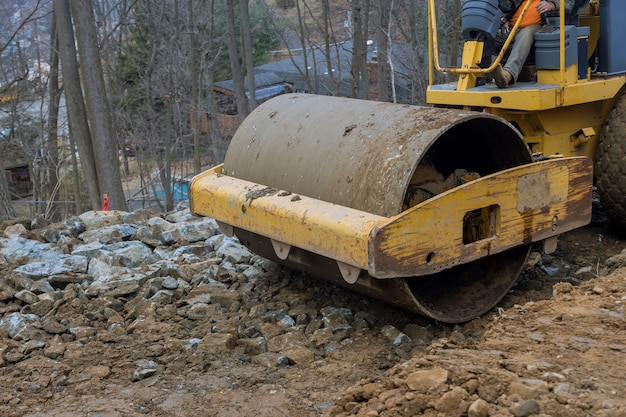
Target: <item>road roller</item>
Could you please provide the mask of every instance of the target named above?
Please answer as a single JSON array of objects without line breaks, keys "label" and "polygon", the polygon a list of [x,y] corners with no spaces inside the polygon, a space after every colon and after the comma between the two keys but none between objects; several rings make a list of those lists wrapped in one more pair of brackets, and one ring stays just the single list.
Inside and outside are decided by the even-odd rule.
[{"label": "road roller", "polygon": [[[441,322],[462,323],[488,312],[504,297],[516,281],[532,247],[549,254],[556,249],[558,235],[590,223],[595,151],[607,140],[605,153],[612,153],[617,139],[612,126],[621,127],[620,96],[626,78],[614,62],[604,71],[592,71],[586,53],[573,64],[561,62],[554,68],[533,67],[533,77],[500,91],[494,84],[480,82],[493,68],[484,58],[493,55],[493,20],[501,17],[496,0],[465,1],[463,31],[466,37],[461,66],[442,69],[437,58],[437,30],[434,0],[429,0],[431,79],[435,70],[455,75],[456,82],[428,86],[428,107],[306,94],[283,94],[260,105],[242,123],[232,138],[223,163],[195,176],[190,185],[191,210],[196,214],[215,218],[222,231],[265,258]],[[607,8],[620,2],[586,5],[588,23],[597,23],[586,40],[589,51],[602,48],[603,28]],[[556,27],[558,41],[551,60],[564,61],[565,41]],[[583,58],[587,74],[579,78],[578,60]],[[504,57],[493,56],[494,66]],[[598,189],[603,179],[597,174]]]}]

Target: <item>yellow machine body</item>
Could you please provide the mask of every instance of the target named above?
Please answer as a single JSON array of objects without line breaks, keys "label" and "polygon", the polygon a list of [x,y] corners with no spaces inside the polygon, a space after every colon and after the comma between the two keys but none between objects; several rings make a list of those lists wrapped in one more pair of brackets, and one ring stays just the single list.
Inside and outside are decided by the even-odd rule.
[{"label": "yellow machine body", "polygon": [[[591,74],[590,68],[584,78],[579,76],[578,59],[572,64],[565,66],[565,46],[564,31],[560,31],[559,68],[535,69],[534,81],[517,83],[509,88],[499,89],[493,84],[477,86],[476,79],[486,75],[502,62],[505,47],[488,68],[480,68],[482,42],[470,41],[465,43],[462,63],[459,68],[442,68],[438,61],[436,20],[434,0],[429,0],[430,44],[431,68],[458,76],[459,81],[446,84],[430,85],[427,91],[427,101],[434,105],[480,109],[499,116],[514,124],[522,134],[534,155],[549,156],[585,156],[595,158],[598,141],[607,117],[626,86],[626,77],[623,73],[615,75]],[[589,57],[597,47],[600,33],[600,1],[592,0],[589,5],[579,16],[580,26],[590,27],[590,35],[586,40]],[[512,32],[504,46],[510,45],[516,32]],[[564,15],[560,15],[560,28],[565,26]],[[565,10],[565,2],[561,0],[560,10]],[[523,6],[529,8],[532,2],[526,1]]]}]

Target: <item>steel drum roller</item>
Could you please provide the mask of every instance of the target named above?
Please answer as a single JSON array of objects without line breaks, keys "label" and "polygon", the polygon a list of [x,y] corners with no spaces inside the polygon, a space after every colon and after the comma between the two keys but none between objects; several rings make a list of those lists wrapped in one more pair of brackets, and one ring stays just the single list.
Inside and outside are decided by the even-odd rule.
[{"label": "steel drum roller", "polygon": [[[446,179],[460,169],[482,176],[531,162],[531,155],[522,138],[511,125],[499,118],[483,113],[301,94],[280,96],[261,105],[246,118],[233,137],[224,161],[223,174],[382,216],[393,216],[406,209],[410,190],[422,181],[423,167],[428,166]],[[269,239],[242,229],[234,229],[241,242],[259,255],[423,315],[447,322],[466,321],[489,310],[506,294],[515,281],[531,247],[526,245],[432,275],[380,280],[363,273],[353,285],[343,279],[334,260],[297,249],[286,259],[279,259]]]}]

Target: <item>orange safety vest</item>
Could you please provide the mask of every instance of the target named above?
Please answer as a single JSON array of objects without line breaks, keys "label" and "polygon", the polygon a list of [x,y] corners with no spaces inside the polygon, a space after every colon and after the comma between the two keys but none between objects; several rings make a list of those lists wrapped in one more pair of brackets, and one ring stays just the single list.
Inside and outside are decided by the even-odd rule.
[{"label": "orange safety vest", "polygon": [[[542,17],[540,13],[536,9],[541,0],[533,0],[522,20],[520,24],[520,28],[521,28],[535,24],[542,24]],[[511,17],[510,22],[513,26],[516,23],[520,16],[525,5],[525,1],[518,8],[513,16]]]}]

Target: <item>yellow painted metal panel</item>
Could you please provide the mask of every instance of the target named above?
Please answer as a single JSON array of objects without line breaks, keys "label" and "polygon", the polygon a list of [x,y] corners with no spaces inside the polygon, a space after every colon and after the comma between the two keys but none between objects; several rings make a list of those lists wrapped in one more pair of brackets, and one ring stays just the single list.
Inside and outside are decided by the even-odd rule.
[{"label": "yellow painted metal panel", "polygon": [[563,103],[560,102],[560,87],[555,84],[523,83],[517,83],[514,88],[499,89],[494,85],[487,85],[473,88],[466,91],[458,91],[455,84],[434,85],[429,87],[427,91],[427,103],[454,106],[460,105],[467,106],[487,107],[528,111],[546,110],[564,106],[569,106],[614,98],[626,82],[626,75],[608,79],[594,79],[590,81],[563,86]]},{"label": "yellow painted metal panel", "polygon": [[[561,107],[540,111],[523,111],[492,108],[490,112],[514,124],[521,132],[533,153],[540,153],[544,155],[581,156],[595,157],[597,144],[602,127],[613,106],[614,99],[607,99],[565,107]],[[594,132],[590,137],[589,132]]]},{"label": "yellow painted metal panel", "polygon": [[[370,251],[370,274],[377,277],[419,275],[434,273],[524,244],[545,239],[586,224],[591,220],[591,207],[592,163],[588,157],[555,159],[514,168],[484,177],[441,194],[392,218],[372,231]],[[464,232],[468,216],[473,212],[488,217],[482,221],[494,222],[489,229],[489,235],[479,240],[467,242]]]},{"label": "yellow painted metal panel", "polygon": [[[463,68],[470,68],[478,67],[482,59],[483,49],[484,43],[476,41],[469,41],[464,45],[462,61],[464,63]],[[457,88],[460,91],[465,91],[476,86],[476,74],[472,73],[468,73],[464,74],[459,74]],[[471,62],[471,65],[466,64]]]},{"label": "yellow painted metal panel", "polygon": [[[559,84],[561,79],[561,71],[558,69],[539,69],[537,72],[537,82],[541,84]],[[578,82],[578,62],[575,63],[566,68],[564,72],[564,81],[566,84],[570,84]]]},{"label": "yellow painted metal panel", "polygon": [[194,213],[214,218],[218,221],[262,235],[363,269],[367,269],[368,263],[367,249],[369,232],[374,226],[387,218],[346,207],[295,194],[221,174],[223,166],[219,165],[193,178],[190,189],[190,197]]}]

